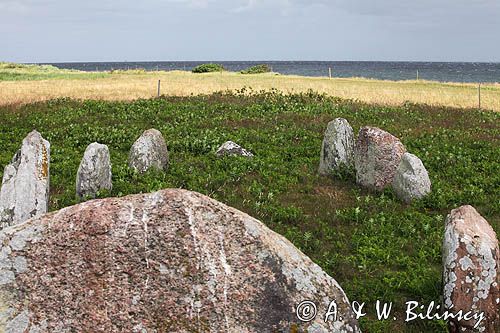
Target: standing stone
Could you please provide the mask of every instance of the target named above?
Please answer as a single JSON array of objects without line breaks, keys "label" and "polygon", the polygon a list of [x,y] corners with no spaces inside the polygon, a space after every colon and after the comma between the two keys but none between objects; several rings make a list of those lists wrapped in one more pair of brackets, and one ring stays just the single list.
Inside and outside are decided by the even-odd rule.
[{"label": "standing stone", "polygon": [[355,148],[355,156],[356,180],[358,184],[371,190],[381,191],[391,184],[394,178],[397,169],[406,150],[403,144],[394,136],[387,132],[375,127],[364,127],[359,132]]},{"label": "standing stone", "polygon": [[5,167],[0,194],[0,223],[4,226],[21,223],[33,217],[37,217],[47,212],[49,199],[49,176],[50,154],[50,146],[49,142],[43,139],[40,133],[35,130],[30,133],[23,141],[21,149],[13,156],[12,162]]},{"label": "standing stone", "polygon": [[416,199],[419,200],[431,192],[431,182],[429,178],[428,173],[420,159],[416,156],[409,153],[405,153],[400,163],[393,181],[392,186],[398,198],[408,203]]},{"label": "standing stone", "polygon": [[450,332],[473,332],[496,333],[500,332],[500,254],[498,240],[494,231],[487,221],[471,206],[464,206],[451,211],[447,218],[443,243],[444,289],[444,308],[456,313],[462,309],[464,313],[472,311],[476,314],[484,312],[484,318],[477,329],[472,329],[478,320],[473,320],[468,321],[455,319],[449,321]]},{"label": "standing stone", "polygon": [[107,146],[99,143],[92,143],[87,147],[77,173],[76,186],[76,194],[81,198],[88,196],[94,198],[99,190],[112,190],[112,175],[109,150]]},{"label": "standing stone", "polygon": [[224,143],[224,144],[220,146],[216,152],[217,157],[218,156],[238,156],[251,157],[255,156],[253,154],[232,141],[228,141]]},{"label": "standing stone", "polygon": [[[25,327],[42,332],[222,332],[234,333],[265,332],[313,332],[317,333],[344,332],[356,333],[360,331],[349,301],[340,285],[289,241],[248,215],[198,193],[175,189],[152,193],[88,201],[0,231],[0,253],[3,262],[10,263],[0,268],[0,307],[1,311],[0,332],[8,331],[8,327],[19,326],[18,332],[26,332]],[[332,301],[336,301],[337,315],[325,322],[325,314]],[[313,302],[317,307],[317,316],[311,316],[310,309],[304,301]],[[299,321],[297,313],[310,322]]]},{"label": "standing stone", "polygon": [[152,168],[159,170],[167,170],[169,158],[167,146],[165,140],[160,132],[155,129],[149,129],[142,134],[133,145],[129,154],[129,166],[140,173],[144,173]]},{"label": "standing stone", "polygon": [[325,132],[321,153],[319,171],[320,175],[327,175],[344,167],[351,168],[354,164],[354,139],[353,130],[346,119],[338,118],[329,123]]}]

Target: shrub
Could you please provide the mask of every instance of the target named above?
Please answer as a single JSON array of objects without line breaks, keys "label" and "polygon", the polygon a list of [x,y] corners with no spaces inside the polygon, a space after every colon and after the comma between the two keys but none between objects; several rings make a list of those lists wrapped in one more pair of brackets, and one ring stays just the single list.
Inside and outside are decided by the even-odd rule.
[{"label": "shrub", "polygon": [[271,72],[271,68],[269,65],[265,64],[261,64],[259,65],[253,66],[244,70],[240,72],[243,74],[256,74],[267,73]]},{"label": "shrub", "polygon": [[194,73],[203,73],[216,72],[225,71],[225,68],[221,65],[219,64],[209,63],[207,64],[203,64],[196,67],[191,71]]}]

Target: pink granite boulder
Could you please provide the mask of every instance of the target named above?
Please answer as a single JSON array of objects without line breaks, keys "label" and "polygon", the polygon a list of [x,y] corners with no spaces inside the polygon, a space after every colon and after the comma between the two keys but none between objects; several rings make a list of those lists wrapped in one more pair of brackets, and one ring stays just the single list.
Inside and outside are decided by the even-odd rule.
[{"label": "pink granite boulder", "polygon": [[[2,313],[0,331],[25,332],[308,332],[360,332],[347,298],[339,284],[283,237],[275,233],[254,218],[200,194],[183,190],[165,190],[156,193],[89,201],[1,230],[0,308]],[[316,302],[319,314],[309,322],[301,322],[296,317],[297,305],[306,300]],[[331,300],[336,300],[338,307],[338,320],[323,321]]]},{"label": "pink granite boulder", "polygon": [[498,239],[494,231],[487,221],[471,206],[464,206],[452,211],[447,217],[443,244],[444,288],[444,308],[455,313],[461,310],[465,313],[471,311],[476,314],[483,312],[484,318],[477,328],[473,328],[479,320],[449,320],[450,332],[473,332],[496,333],[500,332],[500,256]]},{"label": "pink granite boulder", "polygon": [[354,158],[356,173],[356,180],[359,185],[374,191],[381,191],[390,186],[395,176],[397,169],[406,150],[403,144],[394,136],[387,132],[375,127],[364,127],[360,129],[354,152]]}]

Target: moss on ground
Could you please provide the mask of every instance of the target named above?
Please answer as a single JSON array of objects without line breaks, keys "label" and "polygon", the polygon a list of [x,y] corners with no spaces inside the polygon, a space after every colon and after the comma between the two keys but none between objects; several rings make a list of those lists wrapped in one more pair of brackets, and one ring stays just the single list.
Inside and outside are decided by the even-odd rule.
[{"label": "moss on ground", "polygon": [[[441,246],[445,215],[452,209],[464,204],[472,204],[500,233],[500,113],[463,109],[438,108],[407,103],[402,107],[382,107],[341,100],[312,93],[287,96],[275,92],[250,94],[216,94],[204,96],[151,99],[132,102],[76,101],[65,99],[22,106],[0,108],[0,166],[6,165],[20,146],[23,138],[35,127],[51,144],[51,194],[50,209],[54,210],[77,203],[75,195],[75,178],[79,163],[87,145],[95,141],[109,145],[113,167],[113,191],[101,196],[119,196],[174,187],[201,192],[250,214],[289,239],[342,285],[351,300],[366,302],[370,314],[361,320],[363,331],[370,332],[446,332],[445,324],[438,321],[416,321],[406,325],[404,321],[404,302],[411,300],[427,303],[440,301],[441,287]],[[433,185],[433,193],[424,200],[408,205],[398,202],[390,189],[380,195],[366,192],[354,185],[354,175],[347,172],[328,177],[317,176],[321,143],[327,122],[337,117],[347,118],[355,130],[367,125],[380,127],[399,137],[410,152],[420,157],[427,168]],[[157,128],[165,136],[170,152],[170,167],[166,174],[152,172],[142,176],[132,172],[127,166],[127,155],[135,139],[147,128]],[[218,146],[228,140],[233,140],[254,153],[256,158],[216,158],[214,153]],[[393,301],[398,321],[375,321],[374,304],[376,300]]]}]

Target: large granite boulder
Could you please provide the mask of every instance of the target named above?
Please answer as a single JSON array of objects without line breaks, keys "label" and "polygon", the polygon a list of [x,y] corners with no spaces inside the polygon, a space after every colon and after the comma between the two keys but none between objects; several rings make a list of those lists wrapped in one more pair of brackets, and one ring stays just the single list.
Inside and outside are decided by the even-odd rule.
[{"label": "large granite boulder", "polygon": [[[200,194],[182,190],[165,190],[156,193],[90,201],[30,220],[23,224],[7,228],[0,232],[1,247],[0,294],[0,331],[24,332],[274,332],[360,332],[345,294],[338,283],[283,237],[273,232],[256,219]],[[305,300],[314,301],[318,308],[318,316],[308,323],[297,321],[297,306]],[[338,318],[324,323],[324,316],[331,300],[337,300]]]},{"label": "large granite boulder", "polygon": [[350,168],[354,166],[354,147],[355,141],[352,127],[351,127],[346,119],[338,118],[329,123],[325,132],[322,147],[320,159],[319,173],[322,175],[327,175],[342,168]]},{"label": "large granite boulder", "polygon": [[358,184],[371,190],[381,191],[392,184],[397,169],[406,150],[403,144],[394,136],[387,132],[375,127],[363,127],[359,132],[358,138],[356,143],[354,156],[356,173],[356,180]]},{"label": "large granite boulder", "polygon": [[76,193],[79,198],[90,197],[95,198],[97,193],[102,190],[112,190],[112,175],[109,148],[105,145],[97,143],[91,143],[86,149],[78,170],[76,181]]},{"label": "large granite boulder", "polygon": [[21,149],[14,155],[12,162],[5,167],[0,192],[0,222],[2,227],[23,222],[30,218],[39,216],[47,212],[49,200],[49,178],[50,156],[50,144],[37,131],[33,131],[23,140]]},{"label": "large granite boulder", "polygon": [[429,178],[428,173],[421,160],[416,156],[409,153],[405,153],[397,169],[396,174],[392,183],[392,186],[398,198],[399,198],[409,204],[411,201],[421,199],[431,192],[431,182]]},{"label": "large granite boulder", "polygon": [[474,315],[478,315],[483,311],[484,317],[479,326],[474,329],[478,319],[464,320],[453,319],[449,321],[450,332],[473,332],[496,333],[500,332],[500,254],[498,240],[494,231],[487,221],[471,206],[464,206],[451,211],[447,218],[443,243],[444,287],[444,308],[454,313],[461,311],[465,313],[472,311]]},{"label": "large granite boulder", "polygon": [[239,145],[232,141],[228,141],[224,143],[224,144],[220,146],[216,152],[216,155],[220,157],[223,156],[236,156],[251,157],[255,156],[253,154]]},{"label": "large granite boulder", "polygon": [[128,162],[130,167],[140,173],[144,173],[153,168],[159,170],[166,170],[168,166],[169,158],[167,146],[165,140],[160,132],[155,129],[150,129],[143,132],[143,133],[136,141],[130,150]]}]

